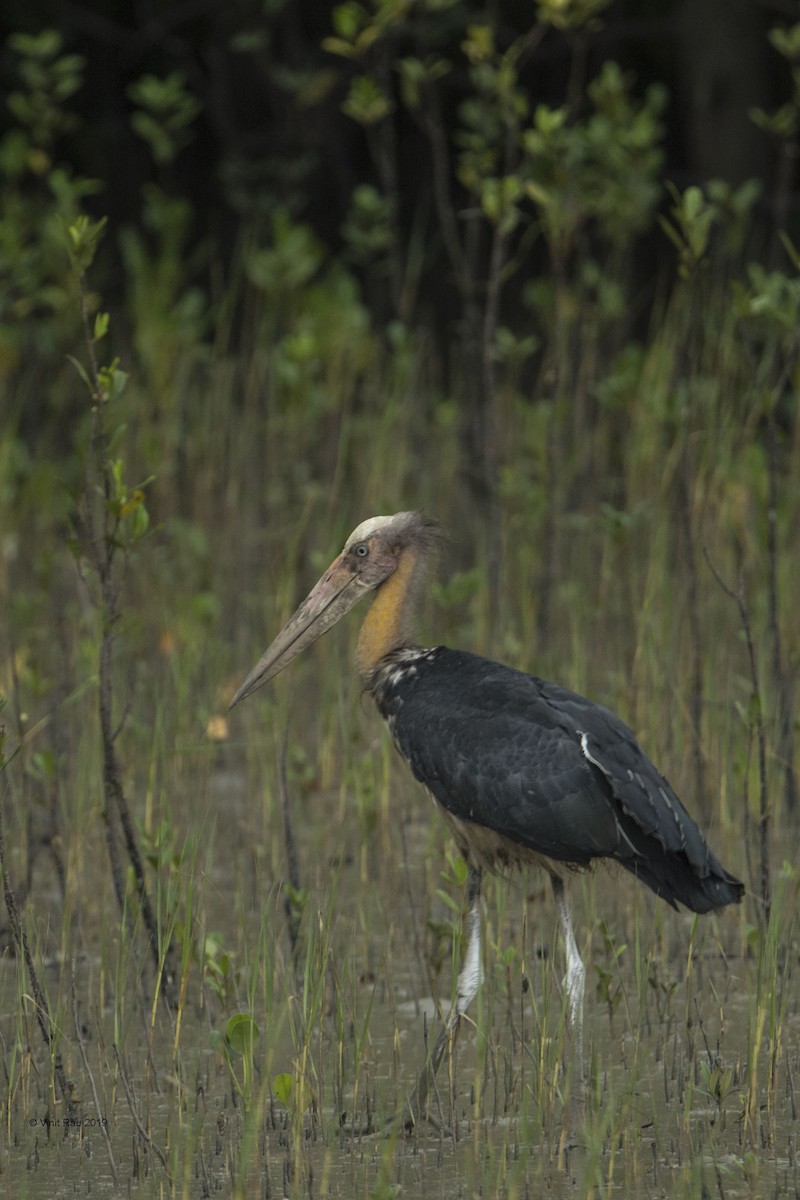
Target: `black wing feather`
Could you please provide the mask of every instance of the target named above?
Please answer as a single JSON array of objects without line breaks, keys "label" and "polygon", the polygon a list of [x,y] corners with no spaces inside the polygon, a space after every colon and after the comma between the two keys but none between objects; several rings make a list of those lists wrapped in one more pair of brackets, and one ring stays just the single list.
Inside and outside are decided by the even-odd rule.
[{"label": "black wing feather", "polygon": [[630,728],[610,711],[566,689],[480,657],[440,647],[414,660],[414,667],[387,672],[375,698],[414,774],[453,816],[487,828],[520,845],[561,862],[583,866],[598,857],[614,858],[671,904],[678,901],[699,912],[738,900],[744,888],[713,858],[696,825],[670,787],[638,745]]}]

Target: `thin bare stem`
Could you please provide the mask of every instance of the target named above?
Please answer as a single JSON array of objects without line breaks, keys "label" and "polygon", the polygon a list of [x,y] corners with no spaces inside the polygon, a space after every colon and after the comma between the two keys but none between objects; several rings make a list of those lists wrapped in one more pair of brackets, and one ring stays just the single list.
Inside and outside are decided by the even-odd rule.
[{"label": "thin bare stem", "polygon": [[10,881],[5,850],[3,818],[4,800],[0,805],[0,868],[2,872],[4,897],[14,940],[18,951],[24,958],[34,1000],[36,1019],[53,1063],[53,1073],[69,1112],[74,1109],[71,1091],[66,1079],[60,1052],[57,1047],[55,1028],[47,999],[40,983],[31,952],[25,927],[21,920],[15,896]]},{"label": "thin bare stem", "polygon": [[767,478],[768,482],[767,545],[768,564],[767,575],[768,614],[771,648],[771,672],[776,694],[777,714],[777,749],[784,768],[784,795],[788,813],[794,813],[798,806],[798,787],[794,763],[793,682],[785,667],[779,619],[778,556],[778,483],[777,440],[774,404],[770,408],[767,423]]},{"label": "thin bare stem", "polygon": [[170,1183],[172,1182],[172,1177],[168,1167],[165,1155],[143,1125],[134,1101],[131,1088],[125,1072],[117,1046],[112,1043],[112,1047],[131,1115],[140,1137],[144,1143],[158,1158]]},{"label": "thin bare stem", "polygon": [[751,719],[756,731],[759,775],[759,830],[761,894],[764,905],[764,925],[768,925],[771,907],[771,878],[769,858],[769,840],[770,818],[767,784],[766,747],[762,697],[758,681],[757,659],[743,583],[740,578],[738,588],[734,591],[722,577],[705,546],[704,556],[715,579],[724,592],[737,603],[747,648],[751,682]]},{"label": "thin bare stem", "polygon": [[299,941],[300,915],[298,907],[299,894],[301,889],[298,852],[293,828],[286,770],[288,735],[288,727],[284,732],[279,765],[279,783],[284,831],[284,840],[287,862],[287,871],[291,891],[285,892],[284,905],[293,964],[298,981],[302,979],[302,966],[300,962],[298,946]]},{"label": "thin bare stem", "polygon": [[71,988],[73,1015],[76,1036],[83,1065],[89,1080],[94,1106],[97,1116],[99,1126],[104,1136],[114,1188],[118,1187],[118,1173],[114,1157],[107,1125],[107,1121],[101,1109],[95,1081],[88,1059],[79,1021],[75,983],[75,966],[73,960],[71,974]]}]

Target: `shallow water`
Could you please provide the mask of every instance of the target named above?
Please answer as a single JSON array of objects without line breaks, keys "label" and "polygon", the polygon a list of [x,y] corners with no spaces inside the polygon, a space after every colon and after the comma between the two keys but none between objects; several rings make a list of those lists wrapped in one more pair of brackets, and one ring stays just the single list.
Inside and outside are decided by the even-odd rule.
[{"label": "shallow water", "polygon": [[[772,962],[759,964],[759,942],[741,911],[699,921],[666,909],[630,879],[600,872],[571,881],[573,914],[587,969],[585,1085],[580,1084],[562,1001],[563,959],[552,902],[537,873],[486,883],[484,909],[485,984],[449,1062],[444,1062],[433,1109],[439,1128],[425,1122],[408,1137],[383,1125],[401,1106],[423,1059],[426,1024],[435,1037],[436,991],[449,998],[454,970],[449,938],[462,897],[444,853],[449,844],[432,811],[409,784],[399,811],[360,807],[338,793],[311,793],[295,803],[295,821],[305,899],[296,970],[291,958],[279,871],[283,843],[275,810],[251,799],[240,775],[223,760],[192,803],[192,818],[203,831],[203,854],[181,868],[192,889],[195,947],[213,932],[232,964],[224,987],[199,953],[187,965],[180,1022],[160,1004],[151,1020],[152,970],[140,937],[129,944],[107,899],[95,913],[84,878],[85,909],[66,943],[75,954],[75,1010],[56,928],[40,937],[54,952],[42,975],[62,1033],[63,1064],[78,1101],[73,1118],[50,1094],[48,1063],[18,963],[8,953],[0,964],[0,1027],[5,1074],[0,1194],[17,1197],[58,1196],[470,1197],[475,1196],[789,1196],[800,1194],[797,1100],[800,1060],[796,884],[788,881]],[[242,1011],[251,1014],[261,1033],[251,1058],[222,1049],[227,1021]],[[106,862],[97,854],[97,894],[105,892]],[[89,1066],[83,1063],[75,1027],[77,1011]],[[38,931],[37,908],[31,901],[25,919]],[[380,1133],[353,1133],[369,1123]]]}]

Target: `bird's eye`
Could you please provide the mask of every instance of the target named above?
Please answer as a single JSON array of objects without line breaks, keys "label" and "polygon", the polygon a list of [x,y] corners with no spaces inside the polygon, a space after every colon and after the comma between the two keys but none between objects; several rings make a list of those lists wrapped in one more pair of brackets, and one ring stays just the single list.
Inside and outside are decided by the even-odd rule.
[{"label": "bird's eye", "polygon": [[355,554],[359,557],[363,558],[368,556],[369,552],[368,546],[363,543],[356,545]]}]

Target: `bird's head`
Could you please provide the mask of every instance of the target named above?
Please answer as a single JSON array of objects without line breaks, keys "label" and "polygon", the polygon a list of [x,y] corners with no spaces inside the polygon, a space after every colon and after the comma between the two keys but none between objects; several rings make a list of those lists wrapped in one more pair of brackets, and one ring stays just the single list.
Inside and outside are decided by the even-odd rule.
[{"label": "bird's head", "polygon": [[231,708],[277,675],[298,655],[332,627],[365,596],[376,591],[396,573],[403,559],[411,550],[426,557],[436,537],[437,525],[419,511],[412,511],[366,519],[352,532],[341,551],[277,636],[233,697]]}]

